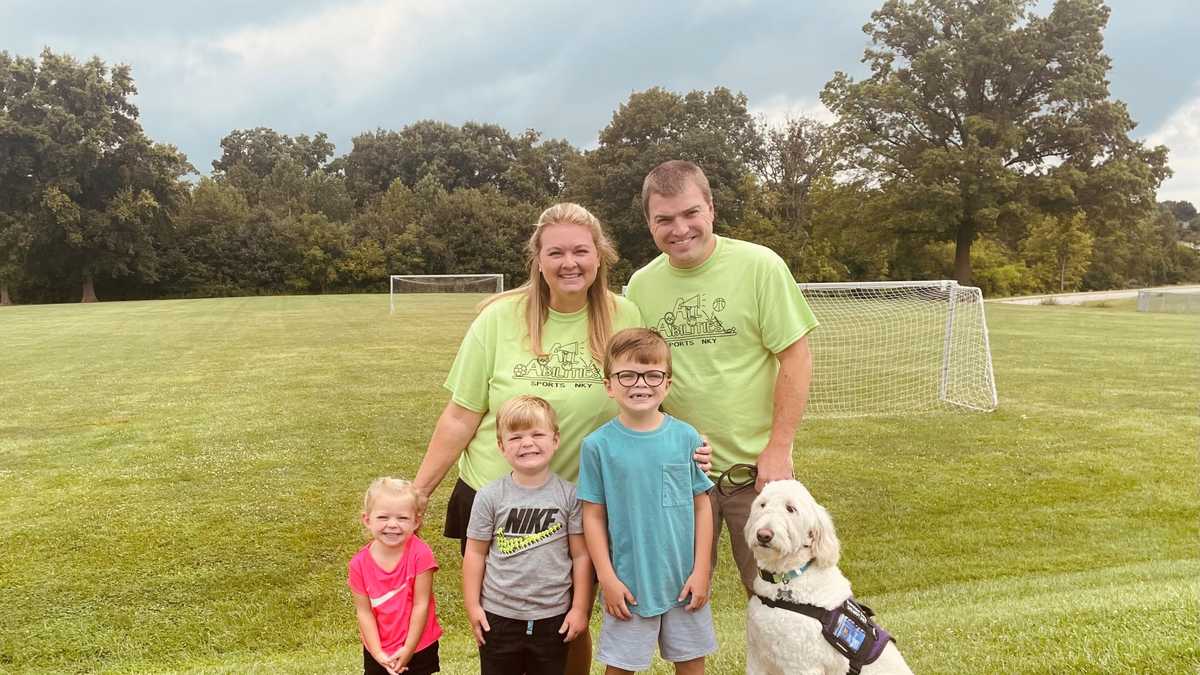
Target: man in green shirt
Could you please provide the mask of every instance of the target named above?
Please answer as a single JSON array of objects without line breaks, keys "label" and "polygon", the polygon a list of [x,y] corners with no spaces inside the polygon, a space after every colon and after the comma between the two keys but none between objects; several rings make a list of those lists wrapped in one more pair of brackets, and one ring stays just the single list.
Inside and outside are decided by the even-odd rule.
[{"label": "man in green shirt", "polygon": [[792,443],[807,401],[812,365],[806,335],[818,324],[784,261],[776,253],[756,244],[718,236],[713,233],[714,208],[710,186],[702,170],[690,162],[675,160],[659,165],[647,175],[643,187],[644,216],[661,255],[632,275],[627,295],[639,307],[645,325],[661,332],[673,349],[673,386],[664,404],[666,411],[692,425],[706,436],[712,448],[712,469],[715,475],[740,462],[757,466],[756,487],[728,497],[715,490],[710,493],[715,521],[714,555],[722,521],[729,527],[734,558],[749,593],[757,568],[742,534],[753,499],[767,482],[793,478]]}]

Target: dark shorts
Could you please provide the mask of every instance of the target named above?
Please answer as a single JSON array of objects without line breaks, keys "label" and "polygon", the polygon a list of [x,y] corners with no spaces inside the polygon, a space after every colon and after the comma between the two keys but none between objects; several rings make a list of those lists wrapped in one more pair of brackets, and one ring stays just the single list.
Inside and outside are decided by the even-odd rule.
[{"label": "dark shorts", "polygon": [[445,521],[443,535],[449,538],[458,539],[460,543],[460,554],[465,554],[468,526],[476,491],[467,484],[460,478],[456,482],[453,488],[446,507]]},{"label": "dark shorts", "polygon": [[[438,648],[439,644],[436,640],[430,645],[414,654],[408,665],[404,675],[428,675],[433,673],[440,672],[440,664]],[[364,675],[389,675],[388,671],[374,659],[364,646],[363,651]]]},{"label": "dark shorts", "polygon": [[486,611],[490,631],[485,634],[486,643],[479,648],[480,654],[481,675],[562,675],[565,668],[568,643],[563,641],[565,635],[558,633],[566,615],[531,621],[506,618]]}]

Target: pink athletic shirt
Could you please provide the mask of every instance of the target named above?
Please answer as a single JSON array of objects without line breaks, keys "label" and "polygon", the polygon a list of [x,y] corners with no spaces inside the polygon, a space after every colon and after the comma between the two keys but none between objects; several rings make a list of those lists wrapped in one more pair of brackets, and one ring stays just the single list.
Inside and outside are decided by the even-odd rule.
[{"label": "pink athletic shirt", "polygon": [[[423,572],[438,569],[430,547],[414,534],[408,540],[400,560],[393,570],[387,571],[381,568],[370,555],[369,543],[357,552],[349,563],[348,584],[353,591],[369,598],[378,628],[382,649],[390,655],[400,649],[406,640],[413,607],[413,596],[416,577]],[[437,641],[443,632],[437,621],[435,600],[431,595],[428,616],[415,651],[420,651]]]}]

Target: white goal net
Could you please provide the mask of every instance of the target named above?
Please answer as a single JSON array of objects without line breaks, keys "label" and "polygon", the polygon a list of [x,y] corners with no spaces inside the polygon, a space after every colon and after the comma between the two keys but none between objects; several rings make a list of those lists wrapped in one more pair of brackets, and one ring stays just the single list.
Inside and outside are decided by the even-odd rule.
[{"label": "white goal net", "polygon": [[809,335],[814,364],[807,414],[828,417],[908,414],[944,410],[993,411],[998,405],[982,294],[979,288],[961,286],[952,281],[799,284],[821,325]]},{"label": "white goal net", "polygon": [[462,274],[460,275],[390,275],[389,279],[390,289],[389,293],[390,311],[394,313],[396,296],[401,294],[422,293],[498,293],[504,290],[503,274]]},{"label": "white goal net", "polygon": [[1185,290],[1139,290],[1137,300],[1137,311],[1142,312],[1187,313],[1200,313],[1200,289],[1189,289]]}]

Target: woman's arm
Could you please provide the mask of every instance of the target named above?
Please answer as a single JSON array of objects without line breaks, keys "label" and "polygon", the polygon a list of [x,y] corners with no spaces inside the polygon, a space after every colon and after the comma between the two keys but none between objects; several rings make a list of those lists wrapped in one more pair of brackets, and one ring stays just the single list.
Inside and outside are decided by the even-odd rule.
[{"label": "woman's arm", "polygon": [[359,629],[365,647],[373,658],[390,672],[395,672],[390,667],[389,663],[391,656],[383,652],[377,624],[368,597],[352,591],[352,597]]},{"label": "woman's arm", "polygon": [[481,593],[486,564],[486,559],[490,546],[490,542],[476,539],[468,538],[462,565],[464,605],[467,617],[472,627],[473,633],[478,645],[486,644],[486,633],[491,630],[481,603]]},{"label": "woman's arm", "polygon": [[483,417],[483,413],[472,411],[450,400],[438,419],[422,462],[413,481],[414,486],[428,499],[474,436]]}]

